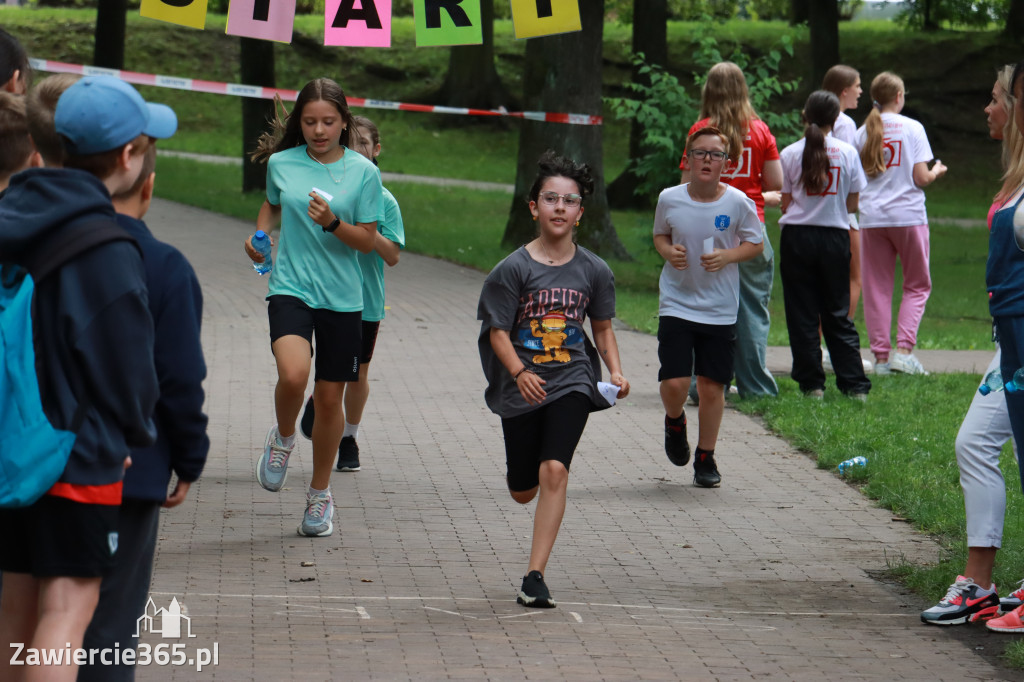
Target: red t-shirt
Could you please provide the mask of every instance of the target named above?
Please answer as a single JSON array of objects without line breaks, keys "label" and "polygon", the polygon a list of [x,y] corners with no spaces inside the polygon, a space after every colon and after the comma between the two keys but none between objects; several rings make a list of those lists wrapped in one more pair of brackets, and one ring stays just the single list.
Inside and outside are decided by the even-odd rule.
[{"label": "red t-shirt", "polygon": [[[764,199],[762,195],[762,185],[761,176],[765,161],[780,159],[775,139],[768,127],[762,120],[752,119],[749,124],[749,130],[746,136],[738,165],[730,161],[722,173],[720,180],[742,191],[755,202],[759,219],[764,223]],[[709,124],[709,119],[705,118],[694,124],[689,131],[690,135]],[[680,163],[680,170],[689,170],[685,154]]]}]

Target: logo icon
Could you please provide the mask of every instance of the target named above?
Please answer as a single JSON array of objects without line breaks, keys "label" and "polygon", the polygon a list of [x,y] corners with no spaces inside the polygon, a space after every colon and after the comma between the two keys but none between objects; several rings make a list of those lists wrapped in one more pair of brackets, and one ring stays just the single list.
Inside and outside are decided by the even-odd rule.
[{"label": "logo icon", "polygon": [[730,224],[730,215],[722,214],[715,217],[714,223],[715,227],[719,231],[724,231],[729,228]]},{"label": "logo icon", "polygon": [[137,619],[137,624],[134,636],[138,638],[142,632],[149,632],[153,634],[160,634],[162,638],[171,638],[176,639],[182,637],[182,621],[184,621],[186,637],[191,638],[196,637],[191,631],[191,620],[189,616],[183,615],[181,607],[176,598],[172,598],[168,608],[157,608],[151,596],[147,602],[144,614]]}]

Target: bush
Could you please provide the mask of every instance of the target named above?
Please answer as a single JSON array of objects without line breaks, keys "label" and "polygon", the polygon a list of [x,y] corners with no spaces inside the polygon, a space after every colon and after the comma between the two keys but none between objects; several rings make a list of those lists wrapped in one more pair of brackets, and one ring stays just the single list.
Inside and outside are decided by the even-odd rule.
[{"label": "bush", "polygon": [[[626,86],[636,97],[606,98],[615,117],[621,120],[637,121],[643,130],[642,145],[648,152],[630,162],[641,181],[636,193],[655,197],[664,187],[678,184],[678,167],[690,125],[698,120],[700,108],[699,98],[690,95],[677,78],[660,66],[647,64],[642,53],[634,56],[634,64],[650,83],[632,82]],[[736,63],[746,75],[752,105],[776,137],[780,149],[798,139],[802,133],[799,112],[789,111],[778,113],[772,109],[772,100],[781,95],[796,91],[799,80],[783,81],[778,75],[783,53],[793,56],[792,38],[788,33],[781,35],[779,45],[763,56],[751,59],[736,44],[728,58],[722,57],[710,18],[706,17],[696,34],[703,35],[695,61],[701,72],[694,75],[694,84],[699,87],[705,80],[707,70],[716,63],[728,60]]]}]

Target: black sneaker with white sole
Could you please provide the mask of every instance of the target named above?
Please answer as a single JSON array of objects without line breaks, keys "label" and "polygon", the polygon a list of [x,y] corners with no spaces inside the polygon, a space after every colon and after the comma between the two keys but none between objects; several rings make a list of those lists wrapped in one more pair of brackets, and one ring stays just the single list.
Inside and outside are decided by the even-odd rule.
[{"label": "black sneaker with white sole", "polygon": [[339,454],[336,469],[342,472],[355,472],[360,470],[359,451],[358,444],[353,436],[342,437],[339,447]]},{"label": "black sneaker with white sole", "polygon": [[539,608],[552,608],[556,606],[555,602],[552,598],[540,572],[535,570],[529,572],[523,579],[522,587],[517,597],[517,603],[521,604],[528,607]]}]

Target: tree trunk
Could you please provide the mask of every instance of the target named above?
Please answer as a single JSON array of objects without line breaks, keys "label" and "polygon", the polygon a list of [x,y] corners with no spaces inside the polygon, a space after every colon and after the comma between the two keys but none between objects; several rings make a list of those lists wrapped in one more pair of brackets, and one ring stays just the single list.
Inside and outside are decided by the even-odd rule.
[{"label": "tree trunk", "polygon": [[1012,40],[1019,43],[1024,41],[1024,0],[1010,0],[1010,2],[1005,31]]},{"label": "tree trunk", "polygon": [[810,4],[809,25],[811,52],[811,84],[816,90],[820,85],[828,69],[839,62],[839,17],[838,0],[816,0]]},{"label": "tree trunk", "polygon": [[810,7],[812,0],[791,0],[790,5],[790,22],[795,25],[809,21]]},{"label": "tree trunk", "polygon": [[[268,129],[268,120],[274,117],[274,100],[242,97],[243,173],[243,192],[262,191],[266,190],[266,163],[252,163],[248,155],[254,150],[260,134]],[[240,77],[243,84],[275,87],[274,53],[273,42],[251,38],[240,37]]]},{"label": "tree trunk", "polygon": [[94,50],[93,65],[102,67],[116,69],[124,69],[124,53],[126,22],[127,0],[98,0],[94,38]]},{"label": "tree trunk", "polygon": [[[632,47],[634,53],[644,53],[647,63],[666,67],[668,62],[667,43],[667,0],[634,0]],[[641,208],[649,205],[651,198],[635,194],[641,180],[630,164],[607,188],[608,202],[613,208]],[[644,130],[637,122],[633,121],[630,128],[629,151],[630,161],[639,158],[645,154],[642,142]],[[640,74],[638,68],[634,67],[632,77],[634,82],[650,83],[650,79],[645,75]]]},{"label": "tree trunk", "polygon": [[[629,258],[611,223],[603,173],[602,148],[602,126],[573,125],[522,120],[520,133],[515,192],[502,244],[510,248],[525,243],[536,236],[536,227],[528,208],[528,194],[537,174],[537,161],[542,153],[549,148],[564,156],[589,164],[595,183],[595,193],[585,201],[585,213],[577,230],[578,242],[602,256],[623,259]],[[602,42],[604,11],[604,1],[588,0],[580,5],[583,31],[532,39],[527,42],[523,80],[525,105],[528,110],[598,114],[602,111]]]},{"label": "tree trunk", "polygon": [[482,0],[481,5],[483,43],[479,45],[454,46],[450,48],[449,68],[445,80],[437,94],[426,99],[430,102],[446,106],[486,109],[505,107],[511,110],[517,109],[517,104],[501,81],[495,68],[493,30],[494,13],[493,0]]}]

